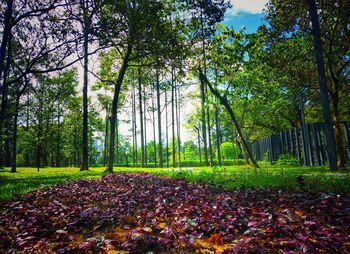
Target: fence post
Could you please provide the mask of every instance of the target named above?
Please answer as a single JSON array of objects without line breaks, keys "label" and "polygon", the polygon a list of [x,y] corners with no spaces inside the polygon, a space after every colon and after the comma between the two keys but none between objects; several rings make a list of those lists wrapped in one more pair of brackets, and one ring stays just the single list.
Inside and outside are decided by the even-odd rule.
[{"label": "fence post", "polygon": [[295,127],[294,129],[295,133],[296,145],[296,152],[297,158],[299,162],[300,165],[301,163],[301,159],[300,146],[299,137],[298,128]]}]

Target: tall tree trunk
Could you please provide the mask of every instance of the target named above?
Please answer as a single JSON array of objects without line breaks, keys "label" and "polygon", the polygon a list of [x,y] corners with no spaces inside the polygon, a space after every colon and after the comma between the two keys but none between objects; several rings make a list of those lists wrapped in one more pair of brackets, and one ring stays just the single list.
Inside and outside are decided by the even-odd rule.
[{"label": "tall tree trunk", "polygon": [[205,85],[203,81],[201,79],[200,81],[201,100],[201,118],[202,132],[203,146],[205,165],[208,166],[209,164],[208,160],[207,143],[207,138],[206,123],[205,104]]},{"label": "tall tree trunk", "polygon": [[[2,90],[0,89],[1,93],[1,97],[0,118],[0,168],[3,168],[3,149],[4,143],[2,139],[3,128],[3,124],[6,119],[7,111],[8,96],[7,93],[8,88],[6,84],[7,80],[7,76],[9,68],[10,68],[12,43],[12,35],[10,31],[8,39],[7,58],[6,64],[4,69],[3,70],[3,86]],[[1,80],[1,74],[0,76],[0,82]]]},{"label": "tall tree trunk", "polygon": [[109,159],[108,166],[106,170],[106,171],[110,173],[113,172],[114,150],[116,123],[116,117],[118,105],[118,101],[122,83],[128,66],[128,64],[132,50],[132,46],[128,45],[121,67],[119,71],[118,77],[116,83],[115,83],[113,100],[112,105],[111,128],[110,126],[111,131],[110,138]]},{"label": "tall tree trunk", "polygon": [[166,89],[164,94],[165,98],[165,108],[166,118],[165,123],[166,121],[166,127],[165,125],[166,129],[166,158],[167,168],[169,168],[169,137],[168,126],[169,128],[168,123],[168,102],[167,97],[167,93]]},{"label": "tall tree trunk", "polygon": [[163,155],[162,146],[161,127],[161,113],[160,94],[160,89],[159,74],[157,69],[156,78],[156,84],[157,102],[157,108],[158,126],[158,143],[159,148],[158,151],[159,163],[159,167],[163,167]]},{"label": "tall tree trunk", "polygon": [[133,166],[136,166],[135,155],[135,136],[136,138],[135,129],[135,100],[134,96],[135,92],[134,86],[133,84],[132,97],[132,154]]},{"label": "tall tree trunk", "polygon": [[197,133],[198,145],[198,152],[199,156],[200,166],[202,166],[202,157],[200,137],[200,127],[198,127],[194,126],[195,129]]},{"label": "tall tree trunk", "polygon": [[343,140],[341,123],[340,119],[339,106],[339,98],[338,94],[333,95],[335,96],[331,96],[332,100],[333,108],[333,117],[335,125],[335,135],[337,142],[337,146],[339,158],[338,163],[337,165],[339,169],[343,169],[345,166],[345,156],[344,145]]},{"label": "tall tree trunk", "polygon": [[119,165],[119,130],[118,126],[119,124],[118,115],[118,111],[116,114],[116,136],[115,134],[116,139],[116,143],[115,147],[116,145],[115,159],[116,165]]},{"label": "tall tree trunk", "polygon": [[60,165],[60,145],[61,142],[60,138],[61,140],[60,133],[60,110],[58,105],[58,109],[57,114],[58,112],[57,119],[57,125],[58,129],[57,130],[57,139],[56,156],[56,167],[59,167]]},{"label": "tall tree trunk", "polygon": [[152,87],[152,99],[151,97],[152,103],[152,117],[153,133],[154,150],[154,161],[156,167],[157,164],[157,159],[156,142],[156,133],[155,116],[155,111],[154,94],[154,87]]},{"label": "tall tree trunk", "polygon": [[215,121],[216,137],[217,155],[218,165],[220,166],[222,165],[221,160],[221,150],[220,146],[221,144],[220,136],[221,136],[220,132],[219,115],[219,108],[217,107],[215,111]]},{"label": "tall tree trunk", "polygon": [[0,122],[0,166],[1,170],[3,168],[4,152],[4,146],[5,141],[3,138],[3,122],[5,121],[7,113],[6,115],[8,98],[7,91],[7,87],[3,87],[5,88],[2,91],[1,103]]},{"label": "tall tree trunk", "polygon": [[176,165],[176,156],[175,139],[175,113],[174,109],[175,105],[175,94],[174,73],[174,68],[172,68],[172,79],[171,86],[172,92],[171,96],[172,100],[171,99],[172,121],[172,152],[173,166],[175,169]]},{"label": "tall tree trunk", "polygon": [[144,115],[144,142],[145,150],[144,148],[145,154],[145,158],[144,162],[145,160],[145,165],[147,165],[148,156],[147,155],[147,121],[146,110],[147,112],[146,107],[146,90],[145,85],[143,89],[143,94],[144,112],[143,117]]},{"label": "tall tree trunk", "polygon": [[86,3],[86,0],[85,0],[81,3],[83,4],[82,9],[83,7],[84,33],[84,40],[83,44],[84,50],[84,60],[83,66],[84,70],[83,85],[83,138],[82,136],[83,144],[83,160],[82,164],[81,171],[85,171],[89,169],[89,155],[88,132],[88,47],[89,45],[88,38],[89,40],[90,22],[88,16],[88,7]]},{"label": "tall tree trunk", "polygon": [[[7,0],[7,6],[4,17],[4,25],[2,34],[2,38],[0,48],[0,81],[2,81],[5,67],[6,49],[10,48],[9,43],[9,39],[11,36],[11,19],[13,11],[13,0]],[[4,81],[0,86],[0,91],[2,94],[2,90],[6,85]]]},{"label": "tall tree trunk", "polygon": [[[213,165],[213,151],[212,146],[211,133],[210,112],[209,107],[209,103],[206,103],[206,116],[208,131],[208,139],[209,153],[210,167],[214,166]],[[206,96],[210,96],[209,95],[207,91],[207,86],[205,86],[205,92]]]},{"label": "tall tree trunk", "polygon": [[137,136],[137,129],[136,112],[136,98],[135,85],[133,85],[133,110],[134,110],[133,114],[134,120],[134,135],[135,151],[135,166],[139,165],[138,164],[138,153]]},{"label": "tall tree trunk", "polygon": [[335,141],[332,121],[329,107],[329,103],[324,63],[323,53],[318,16],[316,3],[315,0],[307,0],[310,8],[310,13],[313,31],[314,45],[315,50],[318,73],[319,84],[321,97],[321,101],[323,112],[324,124],[325,128],[326,144],[328,157],[330,168],[333,172],[337,170],[337,159]]},{"label": "tall tree trunk", "polygon": [[141,166],[143,169],[144,165],[145,156],[144,137],[144,133],[143,116],[142,97],[142,88],[141,73],[141,69],[139,66],[138,71],[138,83],[139,101],[139,106],[140,122],[140,126],[141,144]]},{"label": "tall tree trunk", "polygon": [[16,94],[15,106],[14,111],[13,128],[12,147],[12,158],[11,169],[11,173],[15,173],[16,171],[17,163],[16,165],[17,151],[17,123],[19,107],[19,98],[20,98],[19,94]]},{"label": "tall tree trunk", "polygon": [[178,155],[178,164],[181,169],[181,147],[180,130],[180,112],[179,97],[178,95],[179,91],[177,87],[175,87],[175,94],[176,112],[176,119],[177,133],[177,137]]},{"label": "tall tree trunk", "polygon": [[200,71],[200,79],[207,84],[210,90],[213,94],[215,96],[219,99],[220,103],[225,107],[228,112],[233,123],[238,133],[245,150],[246,153],[252,163],[253,163],[254,167],[259,168],[259,166],[256,162],[252,153],[242,133],[240,127],[232,109],[229,103],[225,97],[221,96],[217,90],[215,90],[204,74]]},{"label": "tall tree trunk", "polygon": [[108,144],[109,128],[109,111],[110,110],[106,109],[105,126],[105,136],[104,153],[104,164],[102,165],[106,166],[108,158]]},{"label": "tall tree trunk", "polygon": [[[218,105],[216,105],[215,110],[215,125],[216,137],[217,155],[217,161],[219,166],[223,165],[222,164],[221,159],[221,137],[220,126],[220,122],[219,117],[220,109]],[[218,79],[218,73],[216,68],[215,71],[215,85],[217,88],[218,82],[217,77]]]},{"label": "tall tree trunk", "polygon": [[[26,112],[26,126],[25,130],[28,134],[29,130],[29,95],[27,95],[27,99]],[[30,161],[29,155],[27,150],[26,152],[25,155],[25,166],[28,167],[29,167]]]}]

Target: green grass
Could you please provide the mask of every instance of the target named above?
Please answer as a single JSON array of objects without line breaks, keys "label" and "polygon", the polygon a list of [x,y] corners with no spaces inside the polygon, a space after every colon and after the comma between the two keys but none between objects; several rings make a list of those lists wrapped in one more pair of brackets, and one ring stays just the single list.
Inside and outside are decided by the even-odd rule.
[{"label": "green grass", "polygon": [[[167,176],[176,179],[184,179],[190,182],[199,182],[208,184],[212,186],[229,190],[238,189],[243,187],[248,188],[267,188],[297,190],[304,190],[312,192],[333,192],[350,194],[350,175],[348,171],[342,172],[332,173],[325,167],[307,167],[275,166],[265,167],[256,171],[246,166],[227,166],[223,167],[216,167],[186,168],[182,169],[140,168],[114,167],[114,172],[148,172],[156,175]],[[28,192],[47,186],[64,183],[80,179],[98,179],[104,175],[104,167],[96,167],[87,172],[80,172],[78,168],[44,168],[37,172],[35,168],[18,168],[17,173],[10,173],[9,169],[0,170],[0,200],[10,200]]]}]

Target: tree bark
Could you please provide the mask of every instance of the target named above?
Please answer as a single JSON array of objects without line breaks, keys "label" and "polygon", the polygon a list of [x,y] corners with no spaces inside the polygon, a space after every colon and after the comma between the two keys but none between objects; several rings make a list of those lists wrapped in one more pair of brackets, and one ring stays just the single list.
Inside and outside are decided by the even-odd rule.
[{"label": "tree bark", "polygon": [[197,133],[198,145],[198,151],[200,163],[200,166],[202,166],[202,162],[201,149],[200,134],[200,127],[198,127],[194,126],[195,129]]},{"label": "tree bark", "polygon": [[135,139],[136,135],[135,126],[135,91],[134,86],[133,84],[132,97],[132,154],[133,166],[136,166],[135,153]]},{"label": "tree bark", "polygon": [[19,94],[16,94],[15,106],[14,113],[13,128],[12,147],[12,154],[11,173],[15,173],[16,171],[17,163],[16,165],[17,151],[17,123],[19,107]]},{"label": "tree bark", "polygon": [[[3,128],[3,124],[6,119],[7,111],[8,97],[7,92],[8,88],[6,84],[8,71],[10,67],[11,54],[12,36],[11,31],[8,38],[7,58],[6,65],[4,69],[3,70],[3,89],[1,90],[1,98],[0,119],[0,168],[3,168],[3,142],[2,138]],[[0,82],[1,80],[1,74],[0,76]]]},{"label": "tree bark", "polygon": [[154,94],[154,87],[152,87],[152,99],[151,97],[152,103],[152,119],[153,131],[154,153],[154,161],[156,167],[157,164],[157,159],[156,142],[156,133],[155,116],[155,109],[154,96],[153,92]]},{"label": "tree bark", "polygon": [[[7,2],[7,6],[4,17],[4,26],[3,30],[1,43],[0,48],[0,81],[3,80],[4,69],[5,67],[6,50],[9,44],[9,40],[11,32],[11,18],[13,11],[13,0],[8,0]],[[0,92],[2,92],[2,90],[5,86],[5,83],[3,82],[0,87]]]},{"label": "tree bark", "polygon": [[114,94],[112,104],[112,105],[111,128],[109,150],[109,159],[108,166],[106,170],[106,172],[112,173],[113,172],[114,150],[116,123],[116,117],[118,105],[118,101],[122,83],[128,66],[128,64],[132,50],[132,46],[128,45],[125,55],[123,59],[122,63],[114,89]]},{"label": "tree bark", "polygon": [[144,148],[145,153],[144,158],[145,156],[145,165],[147,165],[147,159],[148,161],[147,152],[147,124],[146,107],[146,89],[144,85],[143,92],[143,101],[144,105],[143,110],[144,108],[144,115],[143,113],[144,119],[144,142],[145,150]]},{"label": "tree bark", "polygon": [[169,137],[168,128],[168,102],[167,97],[167,93],[166,89],[164,94],[165,98],[165,108],[166,118],[165,123],[166,121],[166,127],[165,125],[166,129],[166,158],[167,168],[169,168],[169,139],[168,135]]},{"label": "tree bark", "polygon": [[108,143],[109,127],[109,113],[108,109],[106,109],[105,126],[105,136],[104,153],[104,167],[107,163],[108,157]]},{"label": "tree bark", "polygon": [[176,111],[176,119],[177,133],[177,137],[178,155],[178,164],[181,169],[181,147],[180,130],[180,112],[179,97],[178,95],[179,91],[177,87],[175,87],[175,93]]},{"label": "tree bark", "polygon": [[140,122],[140,126],[141,144],[141,166],[143,169],[144,165],[145,155],[144,136],[144,132],[143,117],[142,96],[142,90],[141,73],[141,69],[139,66],[138,71],[138,83],[139,101],[139,106]]},{"label": "tree bark", "polygon": [[206,129],[205,104],[205,85],[203,81],[201,79],[200,81],[201,100],[201,116],[202,132],[203,146],[205,165],[208,166],[209,164],[208,160],[207,141],[207,133]]},{"label": "tree bark", "polygon": [[218,165],[220,166],[222,165],[221,160],[221,151],[220,144],[221,146],[220,135],[221,135],[220,133],[219,116],[219,108],[217,107],[215,111],[215,121],[216,137],[217,154]]},{"label": "tree bark", "polygon": [[163,168],[163,155],[162,146],[161,127],[161,113],[160,94],[160,89],[159,74],[157,69],[156,74],[156,84],[157,102],[157,108],[158,126],[158,143],[159,148],[158,151],[159,163],[159,167]]},{"label": "tree bark", "polygon": [[116,139],[116,143],[115,147],[116,145],[115,156],[115,161],[118,167],[119,163],[119,131],[118,124],[119,126],[118,113],[117,111],[116,118],[116,136],[115,134]]},{"label": "tree bark", "polygon": [[242,133],[239,125],[232,108],[226,98],[226,97],[221,96],[219,92],[213,88],[213,87],[204,74],[200,71],[200,79],[207,84],[210,90],[219,100],[221,104],[225,107],[228,112],[233,123],[241,139],[241,141],[243,145],[247,155],[253,164],[255,168],[259,168],[259,166],[256,162],[252,153]]},{"label": "tree bark", "polygon": [[335,125],[335,134],[337,146],[338,153],[339,157],[337,165],[339,169],[343,169],[345,166],[345,157],[344,144],[343,140],[341,123],[339,109],[339,99],[338,95],[337,95],[330,97],[332,98],[333,110],[333,117]]},{"label": "tree bark", "polygon": [[321,41],[321,37],[316,3],[315,0],[307,0],[310,8],[310,13],[313,31],[314,44],[318,74],[319,83],[324,122],[325,129],[326,143],[328,158],[331,171],[337,171],[337,159],[335,141],[334,137],[333,126],[330,113],[327,86],[324,63],[323,52]]},{"label": "tree bark", "polygon": [[175,113],[174,109],[175,105],[175,99],[174,92],[175,94],[174,79],[174,68],[172,68],[172,80],[171,85],[172,93],[171,95],[172,99],[171,103],[172,125],[172,152],[173,166],[175,169],[176,165],[176,156],[175,139]]},{"label": "tree bark", "polygon": [[60,144],[61,142],[60,137],[61,139],[60,134],[60,110],[58,105],[58,107],[57,114],[58,112],[57,119],[57,125],[58,129],[57,130],[57,139],[56,156],[56,167],[59,167],[60,165]]},{"label": "tree bark", "polygon": [[83,44],[84,52],[84,60],[83,67],[84,68],[83,87],[83,138],[82,136],[83,142],[83,160],[82,164],[81,171],[85,171],[89,169],[89,155],[88,132],[88,50],[89,44],[88,40],[90,29],[90,21],[88,15],[88,11],[87,7],[86,0],[81,4],[83,4],[82,9],[83,7],[84,35],[84,40]]}]

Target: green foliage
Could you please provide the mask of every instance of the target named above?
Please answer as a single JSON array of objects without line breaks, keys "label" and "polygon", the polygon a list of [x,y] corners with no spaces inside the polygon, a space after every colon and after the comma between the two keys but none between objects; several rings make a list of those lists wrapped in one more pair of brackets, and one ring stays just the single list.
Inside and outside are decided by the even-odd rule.
[{"label": "green foliage", "polygon": [[237,145],[231,142],[225,142],[221,144],[220,149],[221,147],[222,159],[224,160],[228,160],[232,159],[239,158],[240,152],[240,151]]},{"label": "green foliage", "polygon": [[278,159],[276,163],[276,165],[281,166],[299,166],[299,162],[295,156],[292,155],[294,154],[281,154]]}]

